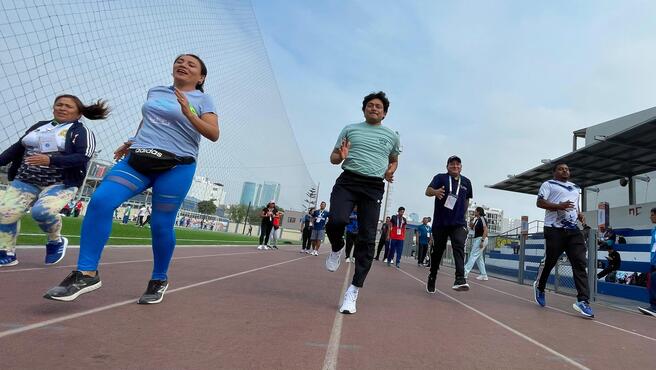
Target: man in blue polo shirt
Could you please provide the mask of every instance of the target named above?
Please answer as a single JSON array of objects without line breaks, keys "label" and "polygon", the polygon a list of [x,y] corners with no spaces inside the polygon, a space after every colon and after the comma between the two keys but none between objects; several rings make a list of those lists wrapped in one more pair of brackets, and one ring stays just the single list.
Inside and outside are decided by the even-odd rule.
[{"label": "man in blue polo shirt", "polygon": [[448,239],[450,239],[456,268],[455,275],[455,281],[452,288],[458,291],[467,291],[469,287],[464,276],[464,246],[468,231],[467,229],[466,214],[470,200],[473,196],[473,192],[471,182],[461,174],[462,167],[461,160],[458,156],[450,156],[447,161],[447,172],[435,176],[427,188],[425,194],[430,197],[435,197],[434,215],[432,229],[434,244],[431,254],[431,266],[426,287],[427,292],[432,294],[436,292],[435,286],[437,273]]}]

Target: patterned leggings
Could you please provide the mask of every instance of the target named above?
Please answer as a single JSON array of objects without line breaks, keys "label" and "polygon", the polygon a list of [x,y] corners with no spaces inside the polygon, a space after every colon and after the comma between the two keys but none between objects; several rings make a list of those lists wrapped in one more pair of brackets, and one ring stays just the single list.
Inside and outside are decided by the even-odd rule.
[{"label": "patterned leggings", "polygon": [[15,253],[16,241],[19,231],[21,218],[31,208],[31,216],[43,231],[47,234],[48,240],[56,240],[60,239],[61,221],[60,210],[73,199],[77,191],[77,187],[66,187],[62,184],[58,184],[42,187],[30,184],[14,179],[0,197],[0,250],[6,251],[10,254]]}]

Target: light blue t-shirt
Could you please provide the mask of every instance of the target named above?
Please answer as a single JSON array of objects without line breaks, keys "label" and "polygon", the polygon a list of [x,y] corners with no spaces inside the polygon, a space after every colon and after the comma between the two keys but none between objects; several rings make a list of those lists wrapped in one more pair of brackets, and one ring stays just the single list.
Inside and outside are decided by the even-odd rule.
[{"label": "light blue t-shirt", "polygon": [[397,155],[401,153],[400,141],[399,134],[387,127],[382,125],[372,125],[365,122],[347,125],[340,133],[334,148],[339,149],[344,138],[350,142],[350,147],[348,155],[342,164],[342,169],[354,172],[358,174],[372,177],[383,178],[388,166],[390,155]]},{"label": "light blue t-shirt", "polygon": [[[159,86],[148,90],[147,99],[142,108],[143,123],[134,139],[131,148],[152,148],[164,150],[183,157],[197,157],[201,136],[199,132],[183,114],[174,92],[173,86]],[[198,90],[183,92],[187,98],[192,109],[199,117],[206,113],[216,113],[215,107],[210,96]]]}]

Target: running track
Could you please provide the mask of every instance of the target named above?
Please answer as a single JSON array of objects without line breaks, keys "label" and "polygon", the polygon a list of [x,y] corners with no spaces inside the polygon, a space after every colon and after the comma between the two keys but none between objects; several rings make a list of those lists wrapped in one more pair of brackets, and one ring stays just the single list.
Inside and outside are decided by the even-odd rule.
[{"label": "running track", "polygon": [[325,254],[318,257],[298,253],[297,248],[286,247],[278,251],[258,251],[253,247],[179,247],[170,271],[171,285],[162,304],[144,307],[135,303],[145,288],[151,270],[151,253],[148,247],[107,247],[100,272],[104,287],[69,304],[41,299],[42,294],[65,277],[77,258],[77,249],[72,249],[58,266],[42,266],[43,250],[19,248],[20,265],[0,270],[0,345],[2,352],[1,369],[330,369],[570,369],[653,368],[656,360],[656,319],[595,304],[596,320],[580,318],[571,309],[572,298],[547,293],[549,308],[540,308],[531,301],[532,288],[493,278],[485,283],[470,278],[470,292],[451,291],[452,270],[444,267],[438,277],[438,294],[428,295],[423,288],[427,270],[405,262],[400,270],[375,261],[358,301],[357,315],[339,315],[336,309],[353,271],[351,265],[343,263],[338,272],[329,274],[324,267]]}]

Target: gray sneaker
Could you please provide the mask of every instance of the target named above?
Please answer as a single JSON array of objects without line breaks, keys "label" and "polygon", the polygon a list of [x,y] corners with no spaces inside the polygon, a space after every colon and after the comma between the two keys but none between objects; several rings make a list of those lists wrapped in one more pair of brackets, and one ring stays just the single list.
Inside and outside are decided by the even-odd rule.
[{"label": "gray sneaker", "polygon": [[341,261],[341,250],[337,252],[335,252],[331,251],[328,255],[325,263],[327,271],[335,272],[339,268]]}]

